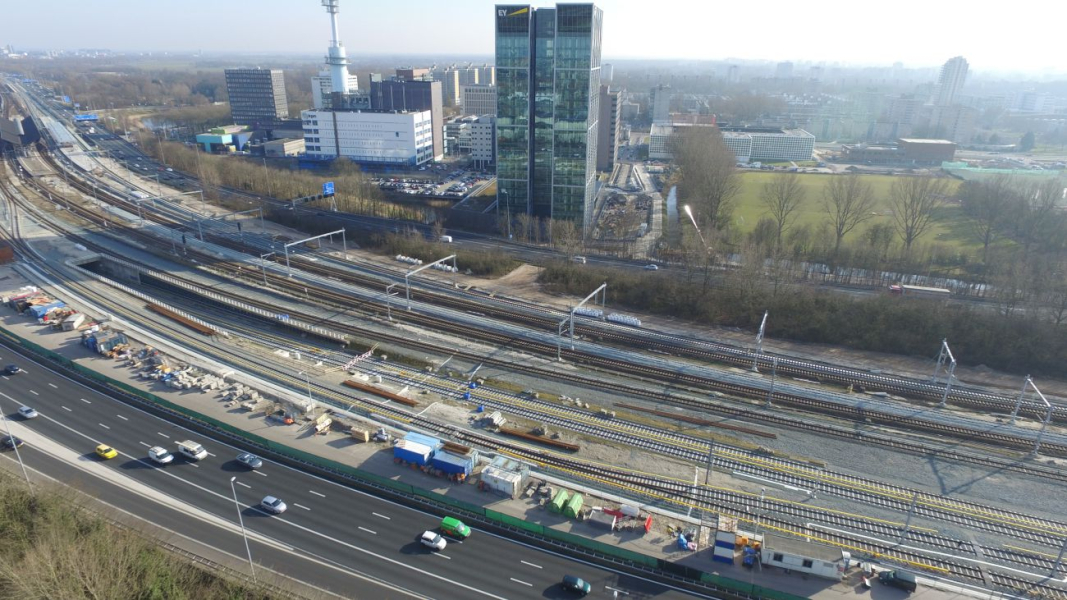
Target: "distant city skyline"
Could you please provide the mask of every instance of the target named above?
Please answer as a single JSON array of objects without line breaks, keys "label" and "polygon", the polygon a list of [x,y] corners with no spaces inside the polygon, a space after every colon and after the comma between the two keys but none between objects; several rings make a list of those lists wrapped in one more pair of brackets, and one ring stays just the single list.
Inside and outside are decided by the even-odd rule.
[{"label": "distant city skyline", "polygon": [[[700,4],[684,0],[661,0],[653,5],[630,0],[604,0],[596,4],[604,10],[604,59],[761,60],[888,66],[899,61],[909,68],[938,66],[951,56],[964,55],[975,72],[1066,73],[1061,51],[1057,47],[1059,20],[1036,18],[1029,12],[965,10],[959,4],[900,0],[889,6],[829,0],[809,9],[780,0],[762,3],[757,12],[744,3]],[[19,2],[5,7],[5,22],[26,24],[0,31],[0,44],[11,44],[18,50],[68,50],[94,48],[125,52],[190,52],[268,54],[323,54],[330,36],[328,16],[318,0],[231,0],[224,2],[161,0],[150,3],[133,0],[111,0],[105,7],[66,0],[53,0],[46,5]],[[496,3],[488,0],[454,0],[448,3],[414,0],[404,3],[341,0],[340,32],[350,57],[374,55],[494,55],[493,10]],[[1026,44],[1008,43],[1012,38],[1025,39]],[[36,19],[42,27],[28,26]]]}]

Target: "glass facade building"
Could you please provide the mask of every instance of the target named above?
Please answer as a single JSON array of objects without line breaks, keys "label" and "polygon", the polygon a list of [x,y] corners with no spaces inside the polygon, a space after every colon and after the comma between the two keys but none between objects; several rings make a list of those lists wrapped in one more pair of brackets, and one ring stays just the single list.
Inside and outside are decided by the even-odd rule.
[{"label": "glass facade building", "polygon": [[496,5],[497,145],[498,210],[505,218],[524,213],[537,218],[576,221],[586,232],[591,223],[595,193],[596,157],[598,129],[601,47],[602,11],[594,5],[584,4],[557,4],[555,8],[535,9],[527,5]]}]

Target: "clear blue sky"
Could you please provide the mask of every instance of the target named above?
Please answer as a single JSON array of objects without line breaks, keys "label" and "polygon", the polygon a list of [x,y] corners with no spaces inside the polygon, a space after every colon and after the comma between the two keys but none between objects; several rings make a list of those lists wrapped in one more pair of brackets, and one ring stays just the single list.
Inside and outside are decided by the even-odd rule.
[{"label": "clear blue sky", "polygon": [[[934,66],[955,55],[965,55],[974,71],[1067,71],[1060,39],[1066,10],[1061,0],[1049,2],[1050,13],[1033,4],[988,8],[985,2],[950,0],[824,0],[813,4],[791,0],[766,0],[754,4],[740,0],[605,0],[597,3],[605,11],[604,58],[656,58],[805,60],[886,65],[900,60],[907,66]],[[0,43],[28,49],[108,48],[113,50],[234,51],[323,54],[330,34],[327,16],[318,0],[41,0],[37,2],[10,0],[3,2],[4,22],[0,27]],[[341,36],[350,56],[365,54],[493,54],[493,1],[484,0],[341,0]],[[37,19],[40,27],[21,26]]]}]

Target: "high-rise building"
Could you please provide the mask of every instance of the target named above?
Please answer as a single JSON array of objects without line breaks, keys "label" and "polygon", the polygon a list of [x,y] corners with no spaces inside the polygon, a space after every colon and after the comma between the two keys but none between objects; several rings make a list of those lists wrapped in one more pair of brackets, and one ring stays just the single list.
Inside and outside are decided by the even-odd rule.
[{"label": "high-rise building", "polygon": [[957,103],[959,93],[965,82],[968,70],[968,63],[961,55],[950,59],[942,66],[935,93],[934,104],[938,106],[950,106]]},{"label": "high-rise building", "polygon": [[617,156],[619,140],[621,135],[620,94],[618,90],[613,90],[607,85],[601,84],[600,89],[598,127],[597,158],[597,171],[609,172],[613,170]]},{"label": "high-rise building", "polygon": [[476,168],[487,168],[494,163],[496,152],[495,117],[483,114],[471,123],[471,159]]},{"label": "high-rise building", "polygon": [[461,86],[461,91],[463,111],[467,114],[478,116],[485,115],[490,115],[495,116],[497,108],[497,88],[493,85],[488,85],[481,84],[477,85],[467,85]]},{"label": "high-rise building", "polygon": [[487,64],[477,68],[478,74],[478,85],[496,85],[496,66]]},{"label": "high-rise building", "polygon": [[601,67],[601,83],[611,83],[613,79],[613,75],[614,69],[612,63],[603,63]]},{"label": "high-rise building", "polygon": [[395,77],[384,80],[380,74],[371,74],[370,91],[370,107],[375,110],[390,111],[430,111],[432,117],[434,158],[439,160],[444,157],[442,84],[430,78],[429,69],[398,69]]},{"label": "high-rise building", "polygon": [[958,143],[969,143],[973,135],[974,129],[978,114],[977,109],[956,105],[951,106],[934,106],[931,114],[930,123],[933,134],[928,137],[941,138]]},{"label": "high-rise building", "polygon": [[283,72],[278,69],[238,68],[225,70],[225,78],[232,119],[237,124],[272,129],[280,120],[288,117],[288,107],[285,89]]},{"label": "high-rise building", "polygon": [[728,83],[740,83],[740,70],[739,65],[730,65],[727,72],[727,77],[726,79]]},{"label": "high-rise building", "polygon": [[651,90],[649,100],[649,110],[652,116],[652,122],[655,124],[666,124],[670,123],[670,110],[673,97],[673,93],[669,85],[660,84]]},{"label": "high-rise building", "polygon": [[498,90],[497,141],[498,210],[512,219],[520,213],[539,218],[573,220],[588,232],[594,209],[603,11],[590,2],[535,9],[528,5],[497,5],[495,12],[497,86]]},{"label": "high-rise building", "polygon": [[793,75],[793,63],[786,61],[784,62],[777,63],[776,70],[776,79],[790,79]]}]

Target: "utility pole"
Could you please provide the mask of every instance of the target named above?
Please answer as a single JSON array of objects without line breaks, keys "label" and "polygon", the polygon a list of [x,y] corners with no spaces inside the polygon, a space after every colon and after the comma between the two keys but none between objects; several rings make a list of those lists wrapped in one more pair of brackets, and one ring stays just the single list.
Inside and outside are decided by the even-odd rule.
[{"label": "utility pole", "polygon": [[254,583],[256,583],[256,579],[255,572],[246,530],[243,522],[243,518],[240,505],[238,501],[234,484],[236,479],[236,475],[230,479],[232,493],[239,519],[241,529],[245,544],[249,562],[251,574]]}]

